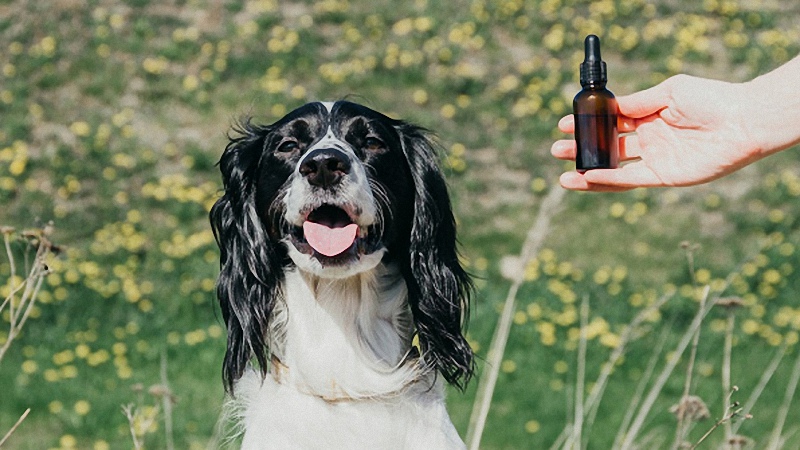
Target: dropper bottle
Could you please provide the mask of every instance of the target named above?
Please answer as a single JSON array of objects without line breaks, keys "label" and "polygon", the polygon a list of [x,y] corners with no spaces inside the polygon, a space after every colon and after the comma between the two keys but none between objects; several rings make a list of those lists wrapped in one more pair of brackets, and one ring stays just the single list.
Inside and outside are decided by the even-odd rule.
[{"label": "dropper bottle", "polygon": [[607,78],[606,63],[601,59],[600,40],[596,35],[588,35],[585,40],[585,60],[580,65],[580,82],[583,89],[574,97],[573,108],[575,123],[575,137],[577,145],[576,168],[578,172],[583,173],[588,170],[604,168],[617,168],[619,163],[617,120],[617,103],[614,94],[606,88]]}]

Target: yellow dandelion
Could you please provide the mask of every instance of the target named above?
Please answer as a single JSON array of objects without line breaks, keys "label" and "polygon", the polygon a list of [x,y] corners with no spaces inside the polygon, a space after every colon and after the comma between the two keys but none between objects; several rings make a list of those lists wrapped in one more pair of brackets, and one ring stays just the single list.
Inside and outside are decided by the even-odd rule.
[{"label": "yellow dandelion", "polygon": [[394,24],[392,28],[393,33],[398,36],[403,36],[409,34],[414,28],[414,24],[413,19],[409,18],[404,18]]},{"label": "yellow dandelion", "polygon": [[62,402],[58,401],[51,401],[48,405],[48,411],[52,414],[58,414],[63,411],[63,406]]},{"label": "yellow dandelion", "polygon": [[27,360],[22,363],[21,368],[22,372],[29,375],[34,373],[38,371],[38,365],[35,361],[31,360]]},{"label": "yellow dandelion", "polygon": [[87,415],[90,411],[91,410],[91,406],[89,402],[85,400],[78,400],[74,405],[73,409],[78,415],[83,416]]},{"label": "yellow dandelion", "polygon": [[77,444],[77,440],[74,436],[68,434],[61,436],[59,439],[59,443],[62,448],[75,448]]},{"label": "yellow dandelion", "polygon": [[501,371],[505,373],[512,373],[516,371],[517,369],[517,364],[515,361],[511,360],[504,360],[501,364]]},{"label": "yellow dandelion", "polygon": [[764,272],[762,276],[764,282],[772,285],[777,284],[781,281],[782,277],[780,272],[775,269],[769,269]]},{"label": "yellow dandelion", "polygon": [[540,177],[537,177],[532,180],[531,184],[531,188],[534,193],[541,193],[546,190],[547,186],[547,182],[544,178]]},{"label": "yellow dandelion", "polygon": [[539,421],[535,420],[530,420],[525,423],[525,431],[530,434],[534,434],[540,431],[541,427],[541,425]]},{"label": "yellow dandelion", "polygon": [[427,103],[429,98],[427,92],[423,89],[418,89],[413,92],[412,97],[413,102],[418,105],[423,105]]},{"label": "yellow dandelion", "polygon": [[614,202],[611,206],[609,210],[609,213],[611,217],[616,218],[622,218],[626,211],[626,208],[624,204],[619,202]]},{"label": "yellow dandelion", "polygon": [[446,119],[451,119],[455,116],[456,112],[456,109],[454,105],[450,104],[446,104],[440,108],[440,115]]},{"label": "yellow dandelion", "polygon": [[218,325],[215,324],[208,327],[207,332],[210,338],[218,338],[222,336],[224,331],[222,327]]},{"label": "yellow dandelion", "polygon": [[70,126],[70,131],[75,135],[79,137],[84,137],[88,136],[91,132],[91,127],[87,122],[83,121],[75,121]]}]

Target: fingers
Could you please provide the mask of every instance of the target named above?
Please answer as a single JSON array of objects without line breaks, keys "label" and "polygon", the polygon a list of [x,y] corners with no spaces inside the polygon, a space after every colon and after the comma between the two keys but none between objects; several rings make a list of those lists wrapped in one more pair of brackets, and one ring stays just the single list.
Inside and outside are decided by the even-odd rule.
[{"label": "fingers", "polygon": [[660,187],[669,186],[643,161],[634,162],[613,170],[603,169],[589,171],[584,174],[585,181],[589,185],[597,185],[612,186],[619,189],[624,190],[640,187]]},{"label": "fingers", "polygon": [[632,187],[618,186],[589,182],[585,175],[602,170],[604,169],[597,169],[581,174],[575,171],[563,173],[559,179],[561,186],[567,189],[579,191],[606,192],[622,192],[632,189]]},{"label": "fingers", "polygon": [[[630,117],[620,114],[618,117],[618,132],[623,133],[627,133],[636,131],[636,129],[640,122],[636,118]],[[574,116],[571,114],[563,117],[559,120],[558,125],[559,130],[564,133],[573,134],[575,129]]]},{"label": "fingers", "polygon": [[633,118],[641,118],[652,115],[665,108],[667,105],[671,88],[667,82],[663,82],[653,87],[625,96],[617,97],[617,102],[619,110],[623,115]]},{"label": "fingers", "polygon": [[554,143],[551,147],[551,153],[555,158],[563,160],[574,160],[576,156],[576,142],[573,140],[559,140]]},{"label": "fingers", "polygon": [[[620,161],[627,161],[639,158],[641,154],[638,137],[635,135],[622,136],[619,140],[619,157]],[[552,144],[551,149],[551,155],[558,159],[565,160],[575,160],[577,149],[575,140],[566,139],[564,140],[559,140]]]},{"label": "fingers", "polygon": [[558,125],[559,130],[565,133],[574,133],[574,115],[570,114],[563,117],[559,120]]}]

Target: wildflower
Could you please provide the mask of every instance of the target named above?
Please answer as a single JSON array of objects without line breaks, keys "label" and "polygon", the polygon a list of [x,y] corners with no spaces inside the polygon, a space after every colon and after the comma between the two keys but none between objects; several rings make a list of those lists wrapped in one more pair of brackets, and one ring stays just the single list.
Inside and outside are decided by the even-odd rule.
[{"label": "wildflower", "polygon": [[59,443],[62,448],[75,448],[77,444],[77,440],[74,436],[67,434],[62,436],[61,436],[59,440]]},{"label": "wildflower", "polygon": [[512,373],[516,371],[517,369],[517,365],[515,361],[511,360],[504,360],[501,364],[501,368],[502,372],[507,373]]},{"label": "wildflower", "polygon": [[682,421],[687,419],[693,421],[701,421],[710,417],[710,411],[706,405],[700,397],[692,395],[683,396],[680,403],[672,406],[669,411],[674,414],[679,421]]},{"label": "wildflower", "polygon": [[87,122],[83,121],[79,121],[72,123],[70,127],[70,131],[75,135],[79,137],[85,137],[89,135],[91,131],[91,127]]},{"label": "wildflower", "polygon": [[426,104],[428,101],[429,96],[428,95],[426,91],[422,89],[418,89],[412,94],[412,98],[415,104],[422,105]]},{"label": "wildflower", "polygon": [[447,119],[451,119],[455,116],[456,112],[456,108],[452,105],[450,104],[446,104],[441,108],[440,112],[441,116]]},{"label": "wildflower", "polygon": [[53,401],[48,404],[48,409],[51,414],[57,414],[63,411],[63,404],[59,401]]},{"label": "wildflower", "polygon": [[80,400],[75,403],[75,404],[73,408],[76,413],[81,416],[85,416],[86,415],[90,412],[91,408],[91,406],[88,401],[84,400]]},{"label": "wildflower", "polygon": [[741,450],[745,448],[750,448],[750,444],[753,443],[751,439],[741,435],[733,435],[728,438],[728,442],[727,442],[729,450]]},{"label": "wildflower", "polygon": [[717,300],[716,305],[724,307],[727,309],[734,309],[738,307],[745,305],[743,301],[740,297],[724,297]]},{"label": "wildflower", "polygon": [[541,425],[539,421],[535,420],[529,420],[525,425],[525,431],[528,433],[532,434],[536,433],[541,429]]}]

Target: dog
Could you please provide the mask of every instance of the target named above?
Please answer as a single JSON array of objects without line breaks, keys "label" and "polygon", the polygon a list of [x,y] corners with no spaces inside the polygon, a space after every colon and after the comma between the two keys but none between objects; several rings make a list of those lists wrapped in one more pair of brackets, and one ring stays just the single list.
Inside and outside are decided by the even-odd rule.
[{"label": "dog", "polygon": [[242,449],[447,449],[464,447],[445,409],[444,382],[463,389],[475,371],[474,356],[464,334],[472,284],[458,257],[455,220],[433,141],[428,130],[348,101],[308,103],[270,125],[256,125],[248,118],[237,123],[219,162],[224,191],[210,211],[210,220],[220,251],[220,272],[216,291],[227,330],[227,346],[223,366],[223,380],[234,405],[234,419],[243,428]]}]

